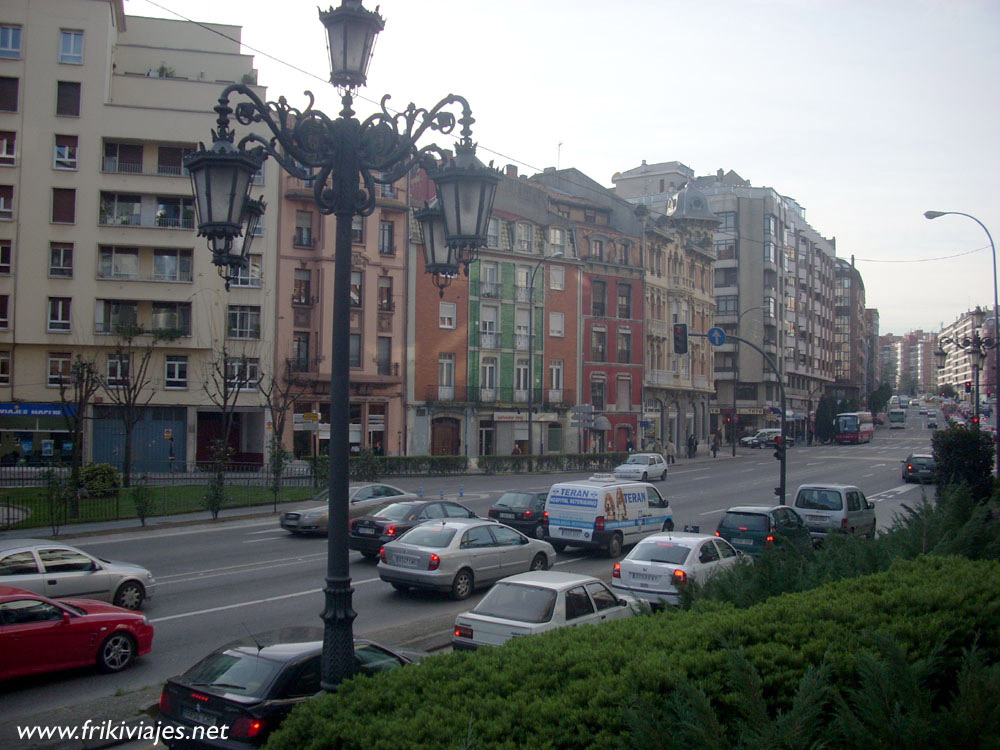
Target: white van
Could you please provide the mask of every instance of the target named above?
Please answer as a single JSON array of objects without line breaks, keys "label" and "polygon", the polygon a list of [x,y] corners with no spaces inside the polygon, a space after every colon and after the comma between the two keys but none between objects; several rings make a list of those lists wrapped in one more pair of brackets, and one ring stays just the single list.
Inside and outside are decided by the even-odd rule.
[{"label": "white van", "polygon": [[568,546],[605,549],[612,558],[620,556],[623,546],[634,543],[652,533],[674,530],[674,521],[667,499],[653,486],[647,483],[622,481],[609,474],[600,474],[584,480],[554,484],[549,491],[545,506],[548,517],[548,534],[546,538],[558,552]]}]

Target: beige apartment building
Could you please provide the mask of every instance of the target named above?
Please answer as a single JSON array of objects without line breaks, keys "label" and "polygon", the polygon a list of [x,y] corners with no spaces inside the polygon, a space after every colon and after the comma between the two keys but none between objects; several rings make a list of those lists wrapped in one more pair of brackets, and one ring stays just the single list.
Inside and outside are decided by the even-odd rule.
[{"label": "beige apartment building", "polygon": [[[60,406],[60,385],[77,355],[93,363],[107,385],[95,395],[85,452],[88,460],[120,462],[123,442],[109,391],[136,375],[142,353],[154,344],[152,332],[171,330],[173,338],[153,346],[144,395],[150,405],[134,437],[135,469],[153,471],[209,458],[209,442],[220,434],[221,416],[212,396],[222,383],[241,391],[235,402],[236,418],[230,444],[236,460],[259,462],[267,451],[267,418],[256,385],[273,374],[276,220],[266,215],[253,241],[253,266],[226,290],[203,239],[197,237],[191,185],[182,165],[183,155],[209,139],[215,118],[212,108],[227,83],[257,81],[251,57],[240,54],[240,27],[125,16],[122,0],[6,0],[0,7],[0,434],[2,455],[15,452],[39,462],[69,451]],[[277,206],[277,170],[271,162],[255,182],[253,195]],[[124,357],[115,354],[123,325],[143,330]]]}]

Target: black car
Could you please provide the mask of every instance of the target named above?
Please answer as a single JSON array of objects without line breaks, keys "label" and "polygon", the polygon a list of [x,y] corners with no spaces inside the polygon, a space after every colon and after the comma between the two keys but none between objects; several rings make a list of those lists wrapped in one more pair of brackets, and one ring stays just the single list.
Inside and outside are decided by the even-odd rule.
[{"label": "black car", "polygon": [[[320,692],[322,629],[303,626],[237,640],[214,651],[181,675],[168,679],[162,691],[159,704],[159,720],[162,725],[182,728],[187,737],[195,727],[215,728],[216,732],[204,732],[206,739],[198,742],[163,739],[169,747],[198,748],[244,748],[262,746],[293,707]],[[355,638],[355,671],[360,674],[371,674],[412,664],[427,656],[423,652],[391,650],[368,640]],[[219,737],[221,727],[228,727],[225,740]]]},{"label": "black car", "polygon": [[902,463],[901,477],[903,481],[908,483],[912,481],[921,482],[934,482],[936,474],[936,462],[932,454],[911,454]]},{"label": "black car", "polygon": [[476,514],[464,505],[455,502],[436,500],[419,500],[415,501],[396,502],[372,514],[354,519],[350,522],[348,541],[349,548],[361,552],[366,559],[373,561],[377,559],[381,548],[385,543],[397,539],[406,531],[427,520],[469,518],[477,518]]},{"label": "black car", "polygon": [[544,508],[548,492],[537,493],[529,492],[506,492],[495,502],[488,512],[489,517],[522,532],[526,535],[538,539],[544,539],[547,532],[548,515]]}]

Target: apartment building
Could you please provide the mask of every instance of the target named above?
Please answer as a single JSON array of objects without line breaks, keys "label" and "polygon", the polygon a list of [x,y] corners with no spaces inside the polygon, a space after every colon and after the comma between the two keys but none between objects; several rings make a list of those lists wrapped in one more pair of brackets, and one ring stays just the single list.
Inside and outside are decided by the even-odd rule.
[{"label": "apartment building", "polygon": [[[980,329],[980,337],[986,336],[992,327],[991,310],[987,312],[988,308],[983,307],[961,313],[957,319],[945,326],[941,330],[933,339],[947,354],[944,368],[937,371],[938,383],[942,385],[947,384],[953,386],[958,393],[961,400],[972,401],[972,395],[965,395],[964,386],[966,382],[975,383],[975,372],[973,360],[968,351],[959,345],[971,340],[976,329],[976,315],[982,316],[983,329]],[[989,375],[994,359],[994,351],[988,351],[986,360],[980,364],[980,398],[984,398],[992,383]],[[933,362],[933,349],[929,354]],[[985,327],[989,318],[989,328]],[[932,334],[926,337],[929,341]],[[952,340],[947,343],[944,339]]]},{"label": "apartment building", "polygon": [[[903,335],[888,334],[879,338],[884,364],[882,369],[886,382],[891,383],[895,392],[912,395],[937,392],[938,383],[960,384],[965,381],[951,379],[957,374],[966,373],[971,381],[971,364],[962,361],[964,355],[958,352],[949,357],[949,367],[944,371],[937,370],[934,352],[938,350],[939,334],[916,330]],[[971,322],[962,323],[962,317],[946,330],[955,331],[966,329],[971,330]],[[949,334],[942,332],[941,337]],[[965,313],[966,319],[971,314]]]},{"label": "apartment building", "polygon": [[860,272],[855,268],[853,256],[850,261],[838,258],[836,262],[835,325],[835,343],[834,354],[835,382],[831,393],[840,400],[852,400],[861,408],[867,404],[870,360],[870,339],[867,328],[865,310],[865,288]]},{"label": "apartment building", "polygon": [[[232,403],[236,416],[230,444],[235,460],[260,462],[266,449],[266,418],[255,387],[273,359],[274,318],[269,279],[274,278],[275,236],[266,217],[253,240],[254,265],[226,291],[203,240],[196,238],[191,186],[182,166],[183,155],[210,138],[214,104],[226,83],[257,80],[251,57],[240,54],[240,27],[125,16],[122,0],[8,0],[0,10],[0,453],[14,451],[33,460],[46,460],[69,452],[59,390],[77,356],[95,366],[107,386],[95,394],[86,459],[119,463],[124,449],[112,391],[138,379],[144,352],[151,351],[142,400],[150,402],[134,436],[138,470],[159,469],[173,462],[208,460],[211,441],[221,433],[221,416],[210,395],[219,385],[242,392]],[[276,183],[260,173],[253,192],[275,205]],[[130,347],[122,348],[123,329],[136,333]]]}]

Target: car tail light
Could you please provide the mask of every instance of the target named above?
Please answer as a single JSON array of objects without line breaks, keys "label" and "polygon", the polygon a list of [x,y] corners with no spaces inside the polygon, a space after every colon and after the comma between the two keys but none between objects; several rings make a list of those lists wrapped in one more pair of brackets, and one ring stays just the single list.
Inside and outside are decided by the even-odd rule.
[{"label": "car tail light", "polygon": [[386,528],[384,533],[388,536],[394,536],[396,532],[396,527],[395,525],[391,525]]},{"label": "car tail light", "polygon": [[605,520],[604,516],[596,516],[594,524],[594,531],[603,531],[605,528]]},{"label": "car tail light", "polygon": [[497,512],[494,508],[490,508],[488,512],[488,517],[492,518],[497,516]]},{"label": "car tail light", "polygon": [[612,577],[620,579],[621,575],[621,565],[619,562],[615,562],[613,568]]},{"label": "car tail light", "polygon": [[387,563],[387,559],[386,552],[384,546],[380,548],[379,553],[379,558],[381,562],[386,563]]},{"label": "car tail light", "polygon": [[230,734],[232,737],[249,738],[253,738],[259,736],[266,726],[265,720],[248,717],[240,717],[230,726]]},{"label": "car tail light", "polygon": [[456,625],[453,632],[454,637],[472,639],[473,637],[473,629],[469,627],[465,626]]},{"label": "car tail light", "polygon": [[431,554],[429,560],[428,566],[428,570],[437,570],[440,564],[440,557],[436,554]]},{"label": "car tail light", "polygon": [[716,537],[721,537],[721,535],[720,531],[716,530],[714,533]]},{"label": "car tail light", "polygon": [[907,471],[911,471],[911,473],[914,469],[912,464],[908,464],[907,467]]},{"label": "car tail light", "polygon": [[846,531],[848,527],[848,519],[846,518],[842,518],[841,525],[841,529],[842,531]]},{"label": "car tail light", "polygon": [[161,714],[170,714],[172,711],[172,701],[165,689],[161,694],[159,701],[159,710]]},{"label": "car tail light", "polygon": [[355,519],[356,520],[351,520],[349,526],[350,531],[355,531],[357,526],[357,520]]},{"label": "car tail light", "polygon": [[202,702],[207,702],[210,700],[208,696],[203,694],[195,693],[194,692],[189,695],[193,699]]},{"label": "car tail light", "polygon": [[523,513],[523,518],[526,520],[531,518],[532,516],[532,511],[530,510],[525,510]]},{"label": "car tail light", "polygon": [[770,534],[766,536],[765,541],[766,544],[771,544],[773,543],[775,539],[774,535]]},{"label": "car tail light", "polygon": [[549,513],[548,511],[544,511],[543,513],[543,517],[545,520],[547,522],[549,518]]},{"label": "car tail light", "polygon": [[687,575],[685,571],[680,569],[674,569],[672,576],[672,580],[674,585],[686,585],[687,581]]}]

